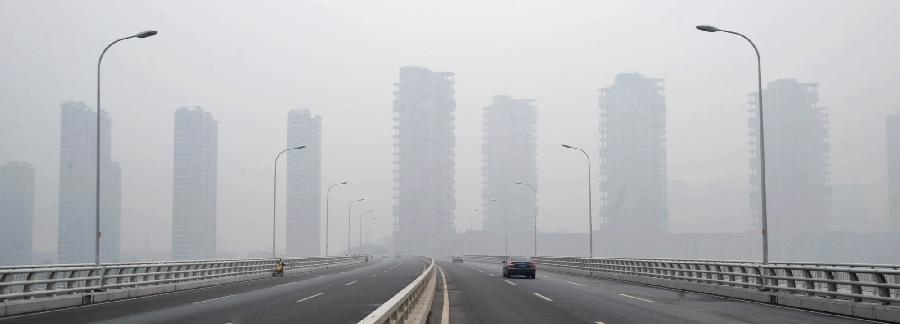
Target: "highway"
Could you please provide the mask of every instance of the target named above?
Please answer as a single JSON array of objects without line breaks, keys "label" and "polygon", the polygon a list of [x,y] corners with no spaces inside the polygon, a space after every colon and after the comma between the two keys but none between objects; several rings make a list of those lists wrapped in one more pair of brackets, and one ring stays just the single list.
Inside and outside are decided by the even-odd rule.
[{"label": "highway", "polygon": [[355,323],[370,313],[415,279],[425,267],[424,261],[414,258],[392,258],[360,265],[238,283],[104,303],[4,318],[0,318],[0,323],[84,323],[88,322],[113,323],[303,323]]},{"label": "highway", "polygon": [[[861,323],[869,321],[795,309],[737,300],[616,281],[550,272],[538,272],[538,279],[513,278],[508,280],[501,276],[501,264],[467,260],[463,264],[440,260],[436,263],[446,276],[450,323],[694,323]],[[438,289],[432,308],[432,323],[439,323],[442,318],[443,295],[441,277],[438,272]]]}]

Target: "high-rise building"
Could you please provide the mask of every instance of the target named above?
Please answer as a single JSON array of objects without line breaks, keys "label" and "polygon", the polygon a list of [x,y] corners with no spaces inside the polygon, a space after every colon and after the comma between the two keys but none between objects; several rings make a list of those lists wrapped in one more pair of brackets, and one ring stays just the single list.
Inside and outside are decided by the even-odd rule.
[{"label": "high-rise building", "polygon": [[[490,237],[498,239],[489,245],[494,248],[492,253],[506,253],[505,246],[506,233],[508,229],[509,253],[513,255],[530,255],[532,252],[534,216],[536,205],[532,191],[526,186],[516,184],[517,180],[529,184],[537,191],[536,146],[536,108],[531,99],[514,99],[509,96],[494,96],[492,104],[483,109],[482,117],[482,151],[483,157],[482,166],[483,178],[482,201],[482,210],[486,211],[485,229]],[[491,203],[495,197],[503,203]]]},{"label": "high-rise building", "polygon": [[662,234],[668,230],[666,154],[666,110],[663,79],[648,78],[636,73],[624,73],[616,76],[614,85],[600,90],[599,104],[600,114],[599,129],[600,133],[599,164],[600,215],[605,221],[604,230],[618,235],[645,234]]},{"label": "high-rise building", "polygon": [[302,150],[292,150],[287,152],[287,168],[286,221],[286,250],[288,256],[320,256],[321,183],[321,116],[312,116],[308,110],[289,110],[287,122],[287,141],[288,147],[307,146]]},{"label": "high-rise building", "polygon": [[[91,108],[80,102],[65,102],[61,106],[60,158],[59,191],[58,263],[79,263],[90,262],[94,260],[96,236],[95,210],[96,178],[96,137],[97,115]],[[121,173],[119,165],[111,160],[111,120],[105,111],[101,111],[101,155],[100,248],[100,261],[105,262],[118,262],[120,249]]]},{"label": "high-rise building", "polygon": [[398,252],[425,255],[435,255],[449,250],[449,239],[452,232],[455,209],[455,154],[454,113],[456,106],[454,94],[454,74],[449,72],[435,72],[419,67],[401,67],[399,73],[399,82],[395,83],[394,100],[394,192],[395,242]]},{"label": "high-rise building", "polygon": [[[763,93],[764,106],[767,207],[768,231],[771,244],[776,246],[815,234],[822,234],[830,228],[831,201],[828,122],[826,108],[818,105],[817,85],[813,83],[801,83],[794,79],[780,79],[768,83]],[[758,97],[755,92],[749,95],[749,114],[751,207],[753,214],[753,224],[756,229],[760,229],[760,173]]]},{"label": "high-rise building", "polygon": [[900,112],[892,115],[887,118],[887,157],[889,209],[891,224],[891,228],[893,232],[900,232]]},{"label": "high-rise building", "polygon": [[173,206],[172,241],[173,257],[177,260],[211,259],[216,257],[217,185],[217,123],[210,113],[198,106],[193,108],[183,107],[175,110],[173,185]]},{"label": "high-rise building", "polygon": [[32,263],[32,249],[34,192],[35,172],[30,163],[13,161],[5,163],[0,169],[0,225],[0,265],[19,265]]}]

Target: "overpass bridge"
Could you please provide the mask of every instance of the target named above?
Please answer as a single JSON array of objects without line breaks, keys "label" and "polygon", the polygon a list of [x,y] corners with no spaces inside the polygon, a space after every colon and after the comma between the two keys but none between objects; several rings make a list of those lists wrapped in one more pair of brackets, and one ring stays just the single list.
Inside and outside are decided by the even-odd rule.
[{"label": "overpass bridge", "polygon": [[784,263],[764,265],[746,261],[553,257],[535,257],[539,272],[536,280],[501,277],[500,256],[465,256],[465,263],[452,263],[446,259],[406,256],[396,258],[334,257],[286,258],[287,271],[284,277],[271,277],[273,259],[219,260],[121,264],[25,266],[0,268],[0,324],[13,323],[359,323],[409,322],[462,323],[852,323],[883,321],[900,322],[900,265]]}]

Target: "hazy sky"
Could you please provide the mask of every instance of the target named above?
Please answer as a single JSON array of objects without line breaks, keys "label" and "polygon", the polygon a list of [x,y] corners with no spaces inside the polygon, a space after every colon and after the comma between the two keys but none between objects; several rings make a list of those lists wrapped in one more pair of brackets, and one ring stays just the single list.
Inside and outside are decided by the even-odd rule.
[{"label": "hazy sky", "polygon": [[674,210],[669,221],[674,231],[744,231],[748,212],[748,95],[757,86],[753,51],[740,37],[699,32],[693,25],[710,24],[743,32],[755,40],[763,55],[763,79],[793,78],[819,84],[820,105],[828,107],[832,154],[832,184],[857,182],[873,190],[867,222],[885,224],[885,116],[900,110],[900,1],[256,1],[0,1],[0,162],[23,160],[35,165],[37,177],[35,250],[56,250],[60,103],[74,99],[95,107],[96,59],[103,47],[114,39],[148,29],[160,30],[156,37],[119,43],[104,60],[104,105],[113,118],[113,159],[121,163],[123,174],[122,250],[141,249],[148,238],[154,251],[170,248],[173,116],[176,107],[200,105],[219,120],[219,249],[235,251],[267,250],[270,245],[272,158],[285,144],[287,110],[305,108],[323,117],[323,186],[346,179],[353,182],[332,194],[332,247],[345,248],[346,202],[362,196],[379,219],[376,232],[381,238],[390,234],[392,195],[392,89],[400,66],[413,65],[456,73],[457,215],[480,219],[471,210],[480,204],[480,111],[496,94],[538,99],[539,201],[541,231],[582,231],[584,227],[584,163],[582,155],[559,148],[559,142],[577,145],[596,156],[598,142],[597,89],[609,86],[617,73],[634,72],[665,79],[668,114],[668,172],[670,182],[693,188],[714,186],[720,214]]}]

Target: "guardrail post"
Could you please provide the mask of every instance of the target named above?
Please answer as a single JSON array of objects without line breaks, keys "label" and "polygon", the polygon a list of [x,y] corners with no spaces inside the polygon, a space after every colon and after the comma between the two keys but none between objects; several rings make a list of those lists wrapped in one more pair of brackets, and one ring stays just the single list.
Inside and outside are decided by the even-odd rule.
[{"label": "guardrail post", "polygon": [[[24,285],[23,283],[23,292],[31,292],[33,289],[33,284],[29,283],[25,283]],[[35,272],[29,272],[26,276],[25,280],[27,281],[31,281],[33,278],[35,274]]]},{"label": "guardrail post", "polygon": [[[830,270],[825,270],[823,271],[826,280],[833,281],[835,278],[833,272]],[[826,284],[828,292],[837,292],[837,284],[833,282],[829,282]],[[836,298],[836,296],[834,295],[829,294],[827,298]]]},{"label": "guardrail post", "polygon": [[[877,295],[880,297],[885,297],[890,298],[891,296],[889,288],[884,286],[877,287]],[[887,284],[887,281],[884,274],[878,273],[873,274],[875,282],[883,284]],[[884,305],[888,305],[891,303],[883,300],[879,302]]]},{"label": "guardrail post", "polygon": [[770,285],[766,285],[772,287],[776,289],[775,291],[776,291],[780,284],[779,279],[775,278],[777,277],[777,273],[775,269],[768,267],[763,267],[764,271],[767,272],[767,276],[766,280],[768,280]]},{"label": "guardrail post", "polygon": [[[792,279],[786,279],[787,286],[790,288],[796,288],[796,280]],[[786,268],[784,269],[785,275],[785,276],[790,278],[794,277],[793,272],[793,270]]]},{"label": "guardrail post", "polygon": [[743,288],[749,288],[749,279],[747,274],[748,274],[746,266],[738,266],[740,270],[741,276],[741,282],[745,284],[740,286]]},{"label": "guardrail post", "polygon": [[[852,295],[860,295],[862,294],[862,290],[860,285],[851,283],[850,286]],[[852,271],[853,270],[848,270],[848,272],[849,278],[851,282],[859,282],[859,279],[857,273]],[[853,298],[852,297],[853,301],[858,302],[862,300],[861,298]]]},{"label": "guardrail post", "polygon": [[[808,290],[816,290],[815,283],[816,282],[812,281],[813,277],[811,271],[807,269],[803,269],[801,273],[803,277],[803,278],[808,279],[803,281],[803,287]],[[809,296],[813,296],[816,294],[813,292],[808,292],[807,295]]]},{"label": "guardrail post", "polygon": [[[723,285],[724,277],[723,273],[722,272],[723,266],[717,265],[715,265],[716,273],[717,284],[719,285]],[[725,269],[730,269],[730,267],[724,265]]]}]

